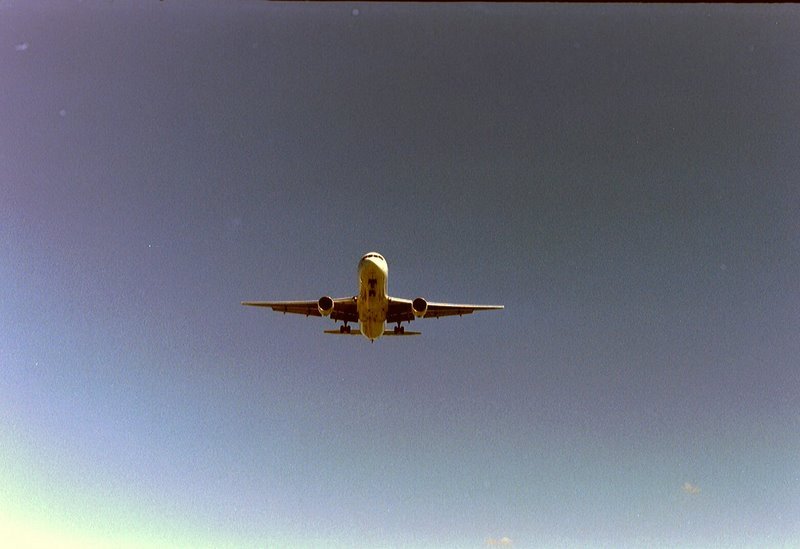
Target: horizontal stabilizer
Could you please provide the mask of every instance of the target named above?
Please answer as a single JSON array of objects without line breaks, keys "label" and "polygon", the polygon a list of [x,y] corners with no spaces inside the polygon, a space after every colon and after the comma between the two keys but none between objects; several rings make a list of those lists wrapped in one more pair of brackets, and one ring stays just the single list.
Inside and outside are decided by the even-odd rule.
[{"label": "horizontal stabilizer", "polygon": [[[407,331],[396,333],[392,330],[388,330],[383,333],[383,336],[404,336],[421,335],[421,332],[415,331]],[[324,330],[324,333],[328,334],[339,335],[350,335],[359,336],[363,334],[358,330],[353,330],[349,332],[343,332],[337,329],[338,330]]]}]

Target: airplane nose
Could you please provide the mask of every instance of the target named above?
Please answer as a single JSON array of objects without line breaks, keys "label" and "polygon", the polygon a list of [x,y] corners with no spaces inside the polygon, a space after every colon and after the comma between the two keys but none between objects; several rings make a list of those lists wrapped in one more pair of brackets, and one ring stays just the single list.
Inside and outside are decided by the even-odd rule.
[{"label": "airplane nose", "polygon": [[385,260],[380,256],[376,254],[366,254],[360,261],[359,264],[359,269],[368,268],[369,270],[380,269],[385,269]]}]

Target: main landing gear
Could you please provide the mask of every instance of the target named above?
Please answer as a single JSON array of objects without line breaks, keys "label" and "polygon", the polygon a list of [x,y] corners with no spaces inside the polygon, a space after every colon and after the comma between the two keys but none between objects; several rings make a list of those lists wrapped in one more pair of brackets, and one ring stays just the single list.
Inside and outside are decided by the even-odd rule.
[{"label": "main landing gear", "polygon": [[397,326],[395,327],[394,328],[394,333],[397,335],[404,334],[405,330],[405,328],[398,322]]},{"label": "main landing gear", "polygon": [[351,332],[351,327],[345,323],[341,326],[340,327],[340,333],[345,334],[350,334]]}]

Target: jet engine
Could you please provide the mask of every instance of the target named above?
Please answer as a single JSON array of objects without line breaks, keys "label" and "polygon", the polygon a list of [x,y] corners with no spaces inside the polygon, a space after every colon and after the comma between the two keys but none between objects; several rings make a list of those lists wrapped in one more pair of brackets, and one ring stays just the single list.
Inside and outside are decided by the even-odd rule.
[{"label": "jet engine", "polygon": [[417,297],[412,302],[412,311],[415,317],[419,318],[424,317],[427,311],[428,305],[426,300],[421,297]]},{"label": "jet engine", "polygon": [[334,306],[334,302],[332,298],[328,296],[324,296],[319,299],[318,304],[318,309],[320,313],[324,317],[329,316],[333,310]]}]

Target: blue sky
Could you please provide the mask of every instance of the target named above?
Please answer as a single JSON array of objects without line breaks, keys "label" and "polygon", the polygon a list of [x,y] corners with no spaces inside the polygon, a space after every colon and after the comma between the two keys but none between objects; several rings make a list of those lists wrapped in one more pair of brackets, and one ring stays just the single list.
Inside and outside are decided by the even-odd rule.
[{"label": "blue sky", "polygon": [[[795,6],[424,5],[5,1],[0,9],[0,418],[0,536],[19,546],[442,547],[776,547],[800,544],[800,322],[797,279],[800,272],[800,100],[800,13]],[[370,250],[388,258],[390,294],[431,300],[505,304],[505,311],[412,323],[420,338],[340,338],[322,335],[332,322],[240,307],[241,299],[307,299],[356,293],[356,261]]]}]

